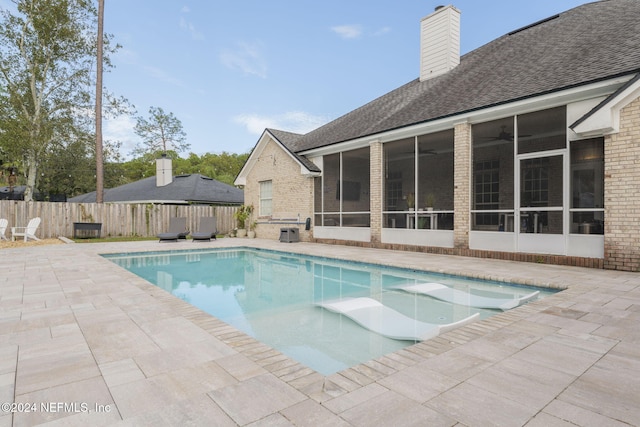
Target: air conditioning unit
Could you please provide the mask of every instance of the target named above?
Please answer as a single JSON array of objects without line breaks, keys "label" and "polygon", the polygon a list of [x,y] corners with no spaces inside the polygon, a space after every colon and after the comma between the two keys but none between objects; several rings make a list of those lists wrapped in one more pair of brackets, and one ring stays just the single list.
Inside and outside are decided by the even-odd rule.
[{"label": "air conditioning unit", "polygon": [[299,242],[299,229],[297,228],[281,228],[280,233],[280,242],[291,243],[295,242]]}]

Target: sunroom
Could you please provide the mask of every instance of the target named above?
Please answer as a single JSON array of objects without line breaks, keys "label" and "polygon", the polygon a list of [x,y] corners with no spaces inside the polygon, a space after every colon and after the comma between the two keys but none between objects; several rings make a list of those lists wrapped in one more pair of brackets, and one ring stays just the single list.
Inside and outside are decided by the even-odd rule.
[{"label": "sunroom", "polygon": [[[379,156],[368,146],[321,156],[322,176],[315,178],[314,211],[314,237],[367,242],[376,241],[376,229],[381,243],[454,248],[454,226],[468,230],[468,248],[477,250],[567,255],[602,259],[604,248],[604,138],[580,139],[567,128],[567,123],[584,113],[584,105],[569,105],[504,117],[470,124],[470,140],[458,146],[460,150],[470,149],[469,162],[456,163],[454,128],[384,141]],[[468,168],[466,181],[454,178],[463,168]],[[457,215],[470,220],[468,224],[453,221]],[[456,189],[459,184],[467,188]]]},{"label": "sunroom", "polygon": [[597,258],[604,257],[604,138],[574,139],[569,137],[572,133],[567,129],[568,111],[573,109],[562,106],[472,125],[472,187],[469,248],[495,251],[552,254]]}]

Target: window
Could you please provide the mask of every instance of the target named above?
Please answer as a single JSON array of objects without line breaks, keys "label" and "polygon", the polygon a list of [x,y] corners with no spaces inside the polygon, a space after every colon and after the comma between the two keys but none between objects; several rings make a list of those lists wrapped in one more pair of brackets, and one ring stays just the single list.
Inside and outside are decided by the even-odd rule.
[{"label": "window", "polygon": [[389,209],[394,209],[402,203],[402,171],[396,171],[388,173],[388,177],[386,181],[386,192],[387,196],[386,201],[386,205]]},{"label": "window", "polygon": [[514,131],[515,125],[513,116],[506,118],[472,125],[473,163],[472,230],[513,232],[515,219],[514,202]]},{"label": "window", "polygon": [[[495,210],[499,209],[499,159],[490,161],[476,162],[474,166],[474,184],[475,210]],[[476,214],[476,224],[489,226],[494,225],[498,225],[498,215],[494,214]]]},{"label": "window", "polygon": [[604,141],[602,137],[593,139],[571,142],[571,149],[570,153],[571,159],[571,233],[588,234],[604,234]]},{"label": "window", "polygon": [[323,173],[321,178],[316,180],[314,184],[315,193],[314,198],[315,211],[314,216],[316,226],[369,227],[370,223],[370,200],[369,196],[370,182],[370,148],[365,148],[328,155],[323,157]]},{"label": "window", "polygon": [[383,223],[385,228],[399,228],[441,230],[453,230],[454,180],[454,156],[453,151],[454,133],[452,129],[384,143],[384,181],[385,195],[383,211]]},{"label": "window", "polygon": [[549,192],[549,158],[537,158],[522,161],[522,180],[521,207],[527,207],[548,206]]},{"label": "window", "polygon": [[409,211],[413,211],[416,205],[416,180],[415,176],[416,162],[416,155],[415,157],[416,145],[415,138],[414,137],[386,143],[383,146],[384,158],[384,190],[386,195],[383,208],[386,213],[385,226],[392,228],[403,228],[407,227],[407,215]]},{"label": "window", "polygon": [[566,149],[566,108],[563,106],[555,108],[538,111],[517,116],[518,130],[518,154],[523,154],[562,149]]},{"label": "window", "polygon": [[272,180],[266,181],[260,181],[260,195],[259,216],[272,216]]}]

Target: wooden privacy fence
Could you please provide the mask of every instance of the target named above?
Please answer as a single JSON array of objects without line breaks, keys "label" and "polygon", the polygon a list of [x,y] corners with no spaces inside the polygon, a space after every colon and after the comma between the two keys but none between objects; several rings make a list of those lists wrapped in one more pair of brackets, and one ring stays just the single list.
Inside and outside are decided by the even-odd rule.
[{"label": "wooden privacy fence", "polygon": [[122,236],[129,237],[138,236],[149,237],[168,230],[170,217],[185,217],[190,231],[198,230],[199,217],[216,216],[219,234],[226,234],[237,226],[234,214],[238,207],[231,206],[183,205],[130,204],[122,203],[102,203],[29,202],[6,200],[0,200],[0,218],[6,218],[8,222],[6,236],[10,237],[10,229],[15,226],[24,227],[32,217],[41,217],[41,223],[36,233],[37,238],[73,237],[73,222],[89,222],[102,223],[101,237]]}]

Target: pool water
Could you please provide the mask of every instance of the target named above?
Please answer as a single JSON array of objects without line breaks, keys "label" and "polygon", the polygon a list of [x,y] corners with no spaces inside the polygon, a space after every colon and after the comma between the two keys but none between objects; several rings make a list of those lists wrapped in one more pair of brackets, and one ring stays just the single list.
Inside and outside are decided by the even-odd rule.
[{"label": "pool water", "polygon": [[540,298],[555,291],[433,273],[266,250],[240,248],[105,255],[111,261],[324,375],[328,375],[414,344],[414,342],[390,339],[367,330],[347,317],[318,307],[317,303],[347,297],[370,297],[403,314],[424,322],[443,324],[458,321],[476,313],[485,318],[502,311],[481,309],[447,303],[422,295],[412,294],[390,288],[397,285],[436,282],[484,296],[516,298],[540,289]]}]

